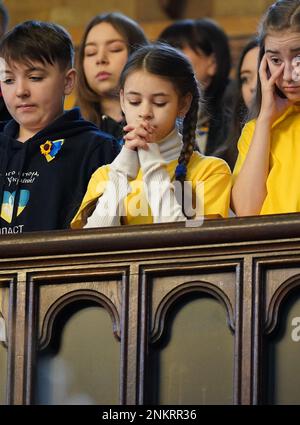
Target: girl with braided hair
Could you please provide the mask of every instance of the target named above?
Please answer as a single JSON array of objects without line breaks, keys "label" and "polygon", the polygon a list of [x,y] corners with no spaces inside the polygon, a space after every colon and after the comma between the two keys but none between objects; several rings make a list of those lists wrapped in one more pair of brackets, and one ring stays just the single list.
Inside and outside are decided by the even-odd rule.
[{"label": "girl with braided hair", "polygon": [[[126,120],[124,145],[120,153],[112,164],[98,169],[91,178],[88,189],[81,206],[72,223],[72,228],[107,226],[126,224],[144,224],[186,220],[195,216],[195,205],[200,205],[201,214],[226,217],[228,213],[231,184],[231,173],[226,163],[218,158],[204,156],[194,151],[195,135],[199,103],[199,88],[189,60],[179,51],[165,44],[153,44],[141,47],[131,55],[121,74],[120,83],[120,101]],[[179,133],[176,124],[178,119],[183,120],[183,135]]]}]

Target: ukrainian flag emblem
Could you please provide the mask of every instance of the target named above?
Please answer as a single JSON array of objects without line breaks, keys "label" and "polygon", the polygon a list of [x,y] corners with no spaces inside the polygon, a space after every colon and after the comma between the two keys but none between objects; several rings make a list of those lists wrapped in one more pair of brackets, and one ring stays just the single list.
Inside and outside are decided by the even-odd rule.
[{"label": "ukrainian flag emblem", "polygon": [[[16,194],[16,191],[12,192],[12,193],[8,191],[4,191],[3,196],[3,201],[1,209],[1,218],[5,220],[6,222],[11,223],[13,218],[13,213]],[[17,211],[17,216],[19,216],[25,208],[28,202],[30,196],[30,192],[27,190],[21,190],[20,193],[19,201]]]},{"label": "ukrainian flag emblem", "polygon": [[52,161],[60,150],[64,142],[64,139],[57,139],[59,140],[51,141],[47,140],[44,144],[40,145],[40,149],[43,156],[44,155],[47,161],[48,162]]}]

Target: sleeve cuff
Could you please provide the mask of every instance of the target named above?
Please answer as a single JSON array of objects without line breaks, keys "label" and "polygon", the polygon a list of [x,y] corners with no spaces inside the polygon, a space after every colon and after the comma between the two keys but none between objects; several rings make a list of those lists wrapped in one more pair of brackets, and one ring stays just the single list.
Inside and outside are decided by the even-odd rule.
[{"label": "sleeve cuff", "polygon": [[139,159],[136,151],[129,149],[124,146],[119,154],[111,164],[110,167],[112,168],[116,171],[121,173],[127,176],[128,178],[133,179],[137,176],[139,169],[140,164],[139,163]]},{"label": "sleeve cuff", "polygon": [[144,172],[150,169],[153,165],[158,165],[156,164],[162,165],[166,164],[166,162],[162,157],[160,151],[159,145],[156,143],[148,143],[148,149],[147,151],[143,149],[138,149],[138,157],[140,161],[141,167],[143,171]]}]

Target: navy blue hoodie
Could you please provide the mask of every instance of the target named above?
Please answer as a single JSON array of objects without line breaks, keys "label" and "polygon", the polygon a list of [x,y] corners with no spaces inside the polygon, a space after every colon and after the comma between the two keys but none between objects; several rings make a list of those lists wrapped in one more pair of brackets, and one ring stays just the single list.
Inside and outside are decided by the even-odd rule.
[{"label": "navy blue hoodie", "polygon": [[[102,132],[93,124],[85,120],[81,117],[78,107],[66,112],[47,127],[25,142],[16,141],[20,126],[13,120],[8,122],[0,135],[0,198],[1,202],[0,233],[4,234],[19,233],[32,231],[63,229],[69,228],[72,219],[80,205],[91,176],[98,167],[111,162],[117,154],[117,145],[114,139],[107,134]],[[52,147],[50,156],[42,153],[41,148],[48,140],[52,143],[45,145],[45,149]]]}]

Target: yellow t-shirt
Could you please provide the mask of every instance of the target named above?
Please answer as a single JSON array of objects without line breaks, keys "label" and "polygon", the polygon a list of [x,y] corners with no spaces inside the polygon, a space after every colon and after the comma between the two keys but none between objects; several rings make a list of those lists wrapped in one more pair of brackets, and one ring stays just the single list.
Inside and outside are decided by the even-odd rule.
[{"label": "yellow t-shirt", "polygon": [[[222,159],[211,157],[206,157],[194,152],[190,159],[187,169],[186,181],[190,181],[192,185],[192,189],[193,195],[196,188],[197,182],[204,182],[204,215],[218,215],[224,218],[228,216],[232,178],[230,170],[227,164]],[[124,218],[124,224],[149,224],[153,223],[150,207],[148,205],[144,191],[141,188],[140,182],[142,182],[143,177],[141,168],[135,180],[130,181],[131,191],[125,200],[125,208],[126,214]],[[109,164],[100,168],[93,174],[89,183],[87,191],[79,209],[71,224],[71,228],[82,228],[86,223],[84,211],[90,204],[101,196],[105,189],[105,184],[98,184],[109,181]],[[134,201],[135,205],[139,202],[142,206],[145,204],[149,214],[137,215],[132,216],[128,210],[126,205],[130,205],[130,200],[135,197]],[[178,160],[173,160],[165,166],[170,178],[173,179]]]},{"label": "yellow t-shirt", "polygon": [[[272,125],[271,132],[270,159],[269,173],[266,181],[267,191],[267,195],[262,206],[260,214],[274,214],[300,212],[300,192],[299,188],[300,180],[300,168],[298,162],[300,155],[300,106],[293,105]],[[239,139],[238,145],[239,155],[233,173],[233,182],[235,180],[240,171],[247,154],[255,130],[256,120],[252,120],[246,124]]]}]

